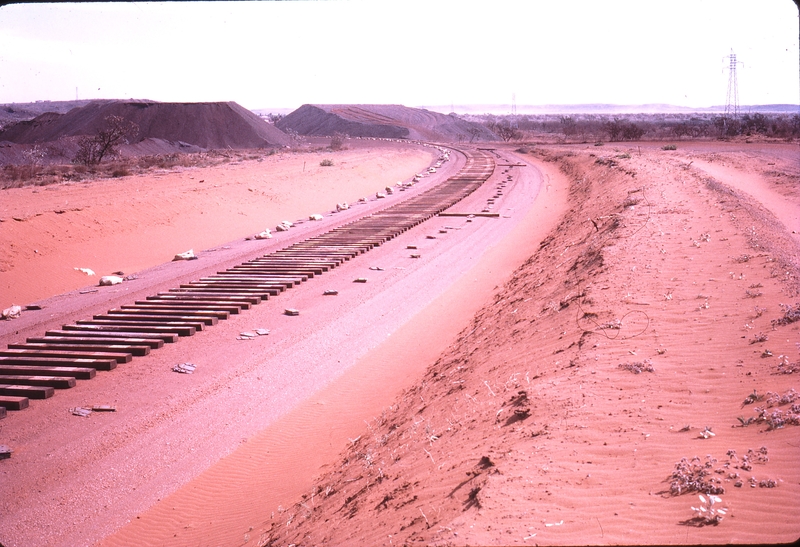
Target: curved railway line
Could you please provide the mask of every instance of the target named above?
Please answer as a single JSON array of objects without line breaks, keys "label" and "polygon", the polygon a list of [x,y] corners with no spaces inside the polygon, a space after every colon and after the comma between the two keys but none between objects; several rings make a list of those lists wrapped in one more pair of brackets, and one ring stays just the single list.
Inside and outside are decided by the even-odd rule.
[{"label": "curved railway line", "polygon": [[47,332],[43,336],[27,338],[25,343],[9,344],[6,350],[0,352],[0,418],[8,411],[27,408],[30,400],[53,397],[55,390],[74,387],[77,380],[91,379],[99,371],[109,371],[121,364],[209,327],[329,270],[388,241],[459,202],[483,184],[493,174],[496,164],[492,155],[483,150],[458,150],[466,156],[466,164],[453,176],[420,194],[319,235],[224,270],[134,302]]}]

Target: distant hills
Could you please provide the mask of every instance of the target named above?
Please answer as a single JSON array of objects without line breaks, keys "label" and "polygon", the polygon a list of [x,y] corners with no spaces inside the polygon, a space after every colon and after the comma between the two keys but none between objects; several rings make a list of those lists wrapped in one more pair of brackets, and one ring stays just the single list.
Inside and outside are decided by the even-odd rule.
[{"label": "distant hills", "polygon": [[497,136],[484,126],[455,117],[427,110],[397,105],[312,105],[306,104],[276,122],[276,126],[284,131],[292,131],[302,135],[317,136],[328,136],[339,133],[355,137],[399,138],[420,140],[453,142],[460,141],[483,141],[496,140]]},{"label": "distant hills", "polygon": [[[104,127],[108,116],[120,116],[136,124],[140,130],[125,147],[125,154],[136,155],[161,154],[216,149],[242,149],[286,146],[291,144],[293,135],[325,137],[340,133],[355,137],[378,137],[446,142],[481,142],[498,140],[497,136],[478,119],[469,117],[485,114],[509,115],[510,105],[445,105],[414,108],[398,105],[337,104],[307,104],[287,114],[285,108],[268,112],[285,115],[273,125],[260,116],[268,113],[267,109],[249,110],[234,102],[188,103],[163,103],[146,100],[94,100],[90,101],[43,101],[31,103],[0,105],[0,164],[25,162],[25,153],[36,146],[51,150],[52,161],[61,161],[74,155],[81,136],[95,134]],[[724,112],[724,107],[691,108],[662,104],[628,105],[585,104],[581,105],[518,105],[516,111],[519,116],[529,115],[678,116],[710,116]],[[792,115],[800,112],[798,104],[742,105],[739,112]],[[454,109],[458,115],[448,114]]]},{"label": "distant hills", "polygon": [[[725,111],[725,105],[696,108],[664,104],[621,105],[609,104],[568,104],[566,105],[517,105],[516,110],[518,115],[573,114],[596,114],[600,115],[633,114],[707,113],[705,114],[721,113]],[[437,105],[423,107],[441,113],[455,112],[459,114],[469,114],[476,115],[483,114],[510,115],[512,109],[510,104],[483,104],[479,105]],[[789,114],[800,113],[800,106],[789,104],[771,104],[769,105],[742,105],[738,108],[740,113],[780,113]]]}]

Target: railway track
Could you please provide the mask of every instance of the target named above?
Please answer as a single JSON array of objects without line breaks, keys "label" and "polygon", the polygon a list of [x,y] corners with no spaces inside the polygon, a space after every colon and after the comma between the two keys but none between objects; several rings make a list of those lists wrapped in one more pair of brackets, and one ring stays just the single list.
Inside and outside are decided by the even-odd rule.
[{"label": "railway track", "polygon": [[77,381],[91,379],[100,371],[111,371],[119,365],[207,328],[278,295],[284,291],[323,273],[388,241],[450,207],[470,194],[485,182],[494,172],[495,160],[486,151],[462,151],[468,160],[457,174],[434,187],[401,202],[316,236],[209,276],[192,281],[94,316],[47,332],[43,336],[27,338],[25,343],[9,344],[6,350],[0,352],[0,418],[9,410],[21,410],[28,407],[30,399],[45,399],[53,396],[56,390],[74,387]]}]

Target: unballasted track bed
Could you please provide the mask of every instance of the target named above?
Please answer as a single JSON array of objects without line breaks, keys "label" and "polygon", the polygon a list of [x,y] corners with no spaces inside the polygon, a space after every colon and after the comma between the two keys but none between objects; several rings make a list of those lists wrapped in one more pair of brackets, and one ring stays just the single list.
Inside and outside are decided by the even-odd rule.
[{"label": "unballasted track bed", "polygon": [[99,371],[109,371],[128,363],[135,357],[148,355],[151,351],[207,328],[327,271],[394,238],[457,203],[483,184],[493,173],[496,161],[484,151],[462,151],[467,157],[466,165],[454,176],[418,195],[317,236],[217,273],[94,316],[47,332],[44,336],[28,338],[25,343],[9,344],[6,351],[0,351],[0,417],[5,416],[5,410],[21,410],[29,406],[29,399],[51,398],[56,390],[74,387],[77,380],[91,379]]}]

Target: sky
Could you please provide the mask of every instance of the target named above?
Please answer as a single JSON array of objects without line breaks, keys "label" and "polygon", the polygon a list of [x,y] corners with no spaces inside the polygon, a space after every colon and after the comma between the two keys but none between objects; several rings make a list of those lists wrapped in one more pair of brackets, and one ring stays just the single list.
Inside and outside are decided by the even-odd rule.
[{"label": "sky", "polygon": [[0,7],[0,103],[82,99],[148,99],[167,102],[234,101],[249,109],[296,108],[304,104],[369,103],[413,106],[499,104],[536,105],[585,104],[669,104],[688,107],[725,105],[729,78],[729,55],[734,52],[740,105],[800,103],[797,6],[790,0],[607,0],[330,0],[326,1],[178,2],[11,4]]}]

